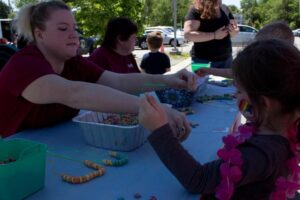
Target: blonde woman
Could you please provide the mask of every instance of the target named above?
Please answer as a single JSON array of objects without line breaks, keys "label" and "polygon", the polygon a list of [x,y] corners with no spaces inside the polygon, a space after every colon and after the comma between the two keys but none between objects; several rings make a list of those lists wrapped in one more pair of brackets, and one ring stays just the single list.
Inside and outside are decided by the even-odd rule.
[{"label": "blonde woman", "polygon": [[[26,6],[20,10],[18,18],[18,34],[32,43],[24,48],[12,57],[0,73],[0,136],[5,137],[25,129],[30,128],[46,127],[70,119],[76,115],[80,109],[109,112],[137,113],[141,102],[140,98],[126,93],[136,93],[166,86],[181,88],[191,88],[195,87],[196,76],[186,71],[182,71],[171,76],[139,74],[118,74],[104,70],[88,60],[76,55],[79,45],[76,23],[69,7],[60,1],[50,1]],[[182,127],[186,130],[179,138],[185,139],[190,131],[190,127],[185,117],[176,111],[166,108],[169,118],[175,130]]]}]

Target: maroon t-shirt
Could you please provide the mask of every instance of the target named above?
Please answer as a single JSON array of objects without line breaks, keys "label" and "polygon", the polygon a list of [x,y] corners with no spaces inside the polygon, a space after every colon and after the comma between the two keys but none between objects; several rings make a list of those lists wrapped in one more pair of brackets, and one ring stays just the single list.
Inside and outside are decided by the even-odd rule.
[{"label": "maroon t-shirt", "polygon": [[[11,135],[16,132],[28,128],[35,128],[49,126],[63,121],[68,120],[77,114],[79,110],[60,104],[37,104],[29,102],[21,96],[22,93],[25,88],[36,79],[45,75],[56,74],[49,63],[36,46],[31,45],[23,49],[12,57],[0,72],[0,136],[5,137]],[[102,74],[103,70],[95,64],[84,58],[77,56],[65,62],[64,71],[59,75],[69,80],[73,80],[91,82],[96,82]]]},{"label": "maroon t-shirt", "polygon": [[104,47],[99,47],[101,48],[96,49],[89,58],[92,61],[102,68],[111,71],[118,73],[136,73],[140,72],[134,57],[132,54],[125,56],[120,55],[113,51]]}]

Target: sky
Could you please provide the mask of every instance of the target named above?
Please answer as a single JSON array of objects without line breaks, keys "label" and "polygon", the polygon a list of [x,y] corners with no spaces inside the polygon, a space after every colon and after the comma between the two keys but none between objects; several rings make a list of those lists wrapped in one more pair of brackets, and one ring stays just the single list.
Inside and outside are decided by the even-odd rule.
[{"label": "sky", "polygon": [[239,9],[240,7],[240,0],[222,0],[222,3],[226,5],[234,5],[238,7]]}]

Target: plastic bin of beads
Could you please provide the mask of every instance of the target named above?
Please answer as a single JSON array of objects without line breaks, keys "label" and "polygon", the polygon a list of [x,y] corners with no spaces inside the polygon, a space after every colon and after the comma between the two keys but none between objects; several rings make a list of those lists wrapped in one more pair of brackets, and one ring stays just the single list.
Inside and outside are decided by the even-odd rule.
[{"label": "plastic bin of beads", "polygon": [[164,103],[171,104],[173,108],[177,108],[188,107],[192,104],[195,99],[196,94],[200,92],[206,88],[208,77],[203,77],[205,78],[199,78],[198,81],[198,86],[196,90],[195,91],[191,91],[183,89],[174,89],[172,88],[164,89],[156,91],[156,93],[161,103]]},{"label": "plastic bin of beads", "polygon": [[44,187],[45,179],[45,169],[46,149],[47,149],[46,145],[28,140],[21,139],[1,140],[0,138],[0,200],[18,200],[23,199]]},{"label": "plastic bin of beads", "polygon": [[79,124],[83,132],[84,137],[87,143],[93,146],[112,150],[121,151],[132,151],[142,145],[146,140],[149,132],[142,126],[138,124],[138,120],[137,115],[127,114],[121,114],[105,113],[89,111],[81,114],[72,119]]}]

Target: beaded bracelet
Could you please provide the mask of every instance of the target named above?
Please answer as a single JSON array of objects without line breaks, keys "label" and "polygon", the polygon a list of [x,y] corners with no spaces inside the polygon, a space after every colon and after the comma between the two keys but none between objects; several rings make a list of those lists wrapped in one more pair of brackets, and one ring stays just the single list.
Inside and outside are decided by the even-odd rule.
[{"label": "beaded bracelet", "polygon": [[210,96],[206,95],[196,97],[196,101],[200,103],[202,103],[213,100],[230,100],[234,99],[234,95],[230,94],[225,94],[223,95],[214,95]]},{"label": "beaded bracelet", "polygon": [[112,166],[122,166],[128,163],[128,157],[124,155],[118,153],[114,151],[110,151],[108,152],[109,156],[110,156],[116,159],[117,160],[113,160],[105,159],[101,161],[105,164],[103,165]]},{"label": "beaded bracelet", "polygon": [[83,176],[71,176],[66,174],[62,174],[61,176],[63,181],[74,184],[79,184],[87,182],[97,177],[101,176],[105,173],[105,169],[102,166],[92,162],[93,161],[85,160],[84,163],[87,167],[97,170],[95,171],[90,173]]}]

